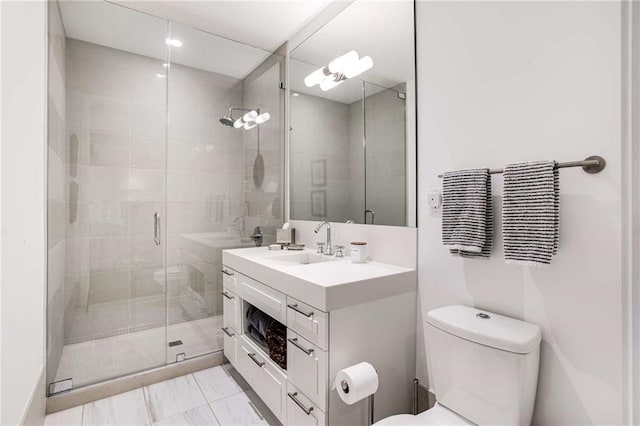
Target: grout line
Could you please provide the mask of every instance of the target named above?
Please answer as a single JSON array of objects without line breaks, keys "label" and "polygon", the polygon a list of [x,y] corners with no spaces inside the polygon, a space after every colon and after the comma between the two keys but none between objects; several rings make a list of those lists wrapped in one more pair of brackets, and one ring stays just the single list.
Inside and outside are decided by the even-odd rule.
[{"label": "grout line", "polygon": [[142,386],[141,389],[143,393],[143,397],[145,402],[145,407],[147,412],[149,423],[150,425],[154,423],[153,418],[151,412],[150,402],[147,398],[147,392],[145,392],[145,388],[147,388],[147,386]]},{"label": "grout line", "polygon": [[211,405],[211,403],[207,403],[207,404],[215,419],[219,425],[222,425]]}]

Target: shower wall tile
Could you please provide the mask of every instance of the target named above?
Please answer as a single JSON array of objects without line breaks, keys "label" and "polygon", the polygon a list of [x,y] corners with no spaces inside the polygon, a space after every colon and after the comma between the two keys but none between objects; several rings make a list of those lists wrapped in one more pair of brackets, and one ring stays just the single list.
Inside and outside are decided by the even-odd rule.
[{"label": "shower wall tile", "polygon": [[166,150],[164,137],[158,138],[153,138],[136,135],[131,135],[130,160],[130,166],[133,168],[163,170],[165,169],[165,157]]},{"label": "shower wall tile", "polygon": [[81,203],[78,211],[87,210],[87,222],[89,226],[89,235],[92,237],[123,237],[129,235],[129,214],[128,203],[119,201],[113,202],[99,202]]},{"label": "shower wall tile", "polygon": [[137,265],[148,267],[162,267],[163,263],[163,247],[155,245],[153,237],[153,233],[149,233],[146,235],[130,236],[130,248],[131,264],[132,266]]},{"label": "shower wall tile", "polygon": [[203,144],[195,140],[190,140],[169,138],[168,143],[168,170],[195,171],[199,169],[201,158],[205,150]]},{"label": "shower wall tile", "polygon": [[89,164],[93,166],[117,167],[126,168],[129,164],[129,140],[126,134],[111,133],[95,132],[90,132]]},{"label": "shower wall tile", "polygon": [[47,278],[48,282],[47,289],[48,301],[50,301],[54,295],[60,288],[64,288],[65,272],[66,242],[62,240],[48,251],[47,268]]},{"label": "shower wall tile", "polygon": [[131,133],[134,135],[155,138],[164,138],[166,127],[166,115],[164,105],[159,106],[154,104],[133,102],[130,104],[131,110]]},{"label": "shower wall tile", "polygon": [[107,132],[114,132],[128,134],[130,123],[129,101],[123,99],[103,97],[92,97],[90,104],[90,128],[93,130],[99,130]]},{"label": "shower wall tile", "polygon": [[163,170],[131,169],[129,173],[128,197],[123,198],[133,201],[163,201],[165,198],[165,174]]},{"label": "shower wall tile", "polygon": [[[313,96],[301,94],[293,100],[291,111],[293,128],[291,132],[292,184],[291,200],[292,204],[292,217],[310,220],[344,221],[351,218],[349,206],[351,195],[349,191],[350,167],[350,147],[349,142],[350,124],[349,105]],[[313,216],[311,210],[311,191],[325,191],[326,199],[326,214],[322,216]],[[311,177],[312,164],[317,161],[326,161],[326,184],[314,186]]]},{"label": "shower wall tile", "polygon": [[126,200],[128,192],[128,180],[129,171],[125,168],[78,166],[78,175],[76,179],[79,185],[78,202],[88,202],[95,201],[114,202],[122,200]]},{"label": "shower wall tile", "polygon": [[172,102],[169,107],[169,114],[170,124],[168,130],[168,135],[170,139],[177,139],[194,141],[198,141],[200,136],[199,127],[199,120],[198,109],[188,109],[175,107]]},{"label": "shower wall tile", "polygon": [[[164,214],[164,203],[160,201],[133,201],[128,203],[130,215],[130,225],[129,232],[131,236],[152,236],[154,232],[154,213],[157,212],[161,215],[161,221]],[[166,232],[166,225],[165,228],[162,232]],[[167,222],[163,221],[166,224]]]},{"label": "shower wall tile", "polygon": [[131,254],[129,237],[103,237],[99,238],[90,238],[90,253],[89,266],[91,272],[118,271],[128,270],[129,268]]}]

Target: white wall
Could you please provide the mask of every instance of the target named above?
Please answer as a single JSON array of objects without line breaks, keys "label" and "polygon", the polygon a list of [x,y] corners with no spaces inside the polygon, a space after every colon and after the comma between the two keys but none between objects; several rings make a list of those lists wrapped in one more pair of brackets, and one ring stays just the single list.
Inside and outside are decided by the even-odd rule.
[{"label": "white wall", "polygon": [[[537,323],[544,329],[534,424],[619,424],[623,421],[622,366],[621,197],[621,19],[619,2],[420,2],[417,6],[418,111],[419,161],[419,287],[422,313],[439,306],[461,303]],[[594,153],[607,158],[607,170],[591,176],[576,168],[561,171],[561,220],[560,251],[548,269],[530,269],[504,264],[501,235],[497,232],[494,253],[489,261],[453,258],[441,247],[440,218],[427,216],[426,189],[442,185],[437,176],[442,171],[471,167],[500,167],[506,163],[542,159],[579,160]],[[497,231],[501,229],[500,212],[502,180],[500,175],[493,177]],[[421,381],[427,378],[423,341],[419,345],[418,374]]]},{"label": "white wall", "polygon": [[2,349],[0,390],[2,395],[0,421],[4,425],[17,424],[23,419],[33,398],[44,398],[44,390],[37,386],[44,369],[45,351],[45,290],[46,222],[45,210],[46,144],[45,139],[46,85],[46,2],[1,2],[0,49],[2,59],[0,89],[2,94],[0,124],[1,131],[0,142],[0,180],[2,199],[0,246],[1,254],[1,299],[0,344]]}]

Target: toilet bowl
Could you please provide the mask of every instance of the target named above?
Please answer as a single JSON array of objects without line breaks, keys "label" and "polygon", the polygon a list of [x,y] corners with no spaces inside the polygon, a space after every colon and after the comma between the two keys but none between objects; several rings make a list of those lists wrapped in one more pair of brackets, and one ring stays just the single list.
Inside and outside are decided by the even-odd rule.
[{"label": "toilet bowl", "polygon": [[416,416],[404,414],[389,416],[374,425],[467,425],[486,424],[531,425],[537,385],[541,331],[537,325],[465,306],[457,305],[435,309],[426,314],[426,334],[428,369],[431,388],[439,401],[434,407]]},{"label": "toilet bowl", "polygon": [[375,425],[385,426],[398,426],[439,425],[443,426],[448,425],[465,425],[469,426],[474,424],[464,419],[440,404],[436,403],[432,408],[417,415],[402,414],[388,417],[380,421],[375,423]]}]

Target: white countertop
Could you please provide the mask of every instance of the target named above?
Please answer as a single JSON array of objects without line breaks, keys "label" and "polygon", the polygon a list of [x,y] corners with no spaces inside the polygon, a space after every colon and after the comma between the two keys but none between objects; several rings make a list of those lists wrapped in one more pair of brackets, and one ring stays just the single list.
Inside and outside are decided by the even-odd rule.
[{"label": "white countertop", "polygon": [[319,258],[312,250],[297,251],[277,250],[270,250],[266,247],[223,250],[223,264],[279,291],[326,312],[416,290],[417,280],[416,270],[409,268],[372,261],[362,264],[351,263],[350,257],[338,258],[327,256],[317,263],[302,264],[290,260],[297,256],[309,255],[312,259]]}]

